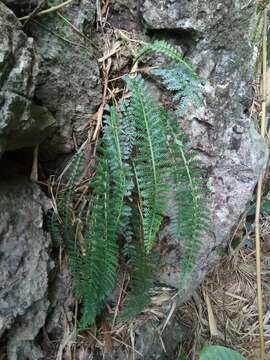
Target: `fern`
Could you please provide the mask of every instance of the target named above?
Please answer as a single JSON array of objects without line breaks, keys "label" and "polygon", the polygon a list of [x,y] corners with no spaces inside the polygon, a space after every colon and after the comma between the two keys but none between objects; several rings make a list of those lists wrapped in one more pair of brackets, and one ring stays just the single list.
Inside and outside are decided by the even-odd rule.
[{"label": "fern", "polygon": [[134,166],[136,173],[136,185],[139,190],[142,216],[143,230],[143,239],[147,255],[151,251],[165,211],[165,193],[168,189],[164,180],[166,169],[164,166],[164,160],[166,157],[166,140],[161,119],[159,115],[159,110],[158,106],[150,95],[149,91],[142,78],[138,76],[134,78],[130,77],[126,79],[128,87],[131,93],[130,108],[136,120],[135,126],[136,128],[136,157],[134,160]]},{"label": "fern", "polygon": [[185,66],[187,65],[180,64],[176,65],[172,65],[152,70],[151,73],[156,76],[162,78],[162,84],[170,91],[174,93],[173,101],[178,104],[178,108],[177,115],[182,116],[186,111],[189,103],[193,103],[195,105],[201,105],[203,100],[202,95],[202,80],[188,70],[190,69]]},{"label": "fern", "polygon": [[91,213],[85,239],[86,243],[86,250],[82,265],[82,270],[84,277],[81,286],[83,289],[83,295],[84,309],[83,318],[81,322],[81,328],[85,328],[87,325],[92,324],[97,314],[101,309],[106,298],[109,294],[113,287],[116,275],[118,259],[118,253],[117,238],[119,219],[119,207],[120,203],[115,201],[115,197],[113,195],[113,191],[110,179],[111,175],[109,168],[109,161],[100,159],[93,186],[92,202],[91,207]]},{"label": "fern", "polygon": [[195,75],[194,71],[189,63],[183,57],[181,53],[170,44],[162,40],[158,40],[160,41],[154,41],[156,42],[146,44],[139,52],[139,53],[135,59],[135,63],[143,56],[148,53],[161,53],[165,55],[169,58],[174,62],[178,64],[183,64],[190,72],[191,73]]},{"label": "fern", "polygon": [[157,271],[157,255],[152,253],[147,255],[143,246],[138,245],[133,247],[129,254],[131,259],[130,263],[131,269],[131,277],[130,290],[126,299],[125,304],[124,310],[120,313],[120,318],[125,319],[133,319],[140,313],[144,310],[151,304],[151,300],[150,291],[153,287],[155,275]]},{"label": "fern", "polygon": [[109,115],[106,119],[107,123],[104,133],[103,145],[95,178],[92,185],[93,189],[93,198],[90,211],[91,213],[86,239],[87,247],[84,264],[84,274],[88,274],[86,278],[84,298],[84,312],[81,327],[83,328],[87,325],[92,324],[98,311],[102,308],[104,301],[111,291],[115,282],[118,260],[118,254],[117,237],[121,228],[122,218],[129,215],[129,209],[124,203],[124,198],[130,189],[130,185],[128,181],[129,173],[129,168],[128,164],[124,162],[124,157],[122,151],[123,145],[126,141],[124,135],[120,136],[121,132],[121,123],[119,115],[115,107],[111,107]]},{"label": "fern", "polygon": [[173,198],[169,202],[174,204],[171,210],[170,226],[173,235],[177,238],[182,239],[183,247],[183,251],[181,269],[181,286],[185,287],[186,281],[189,275],[192,271],[197,258],[201,243],[201,236],[208,223],[208,212],[205,203],[204,195],[206,190],[206,185],[201,173],[198,162],[195,159],[196,154],[190,149],[190,144],[187,137],[174,117],[168,112],[161,110],[161,114],[167,129],[168,153],[171,160],[171,179],[174,188],[171,194]]},{"label": "fern", "polygon": [[48,231],[51,235],[52,241],[54,245],[59,246],[62,244],[62,234],[60,230],[59,220],[56,213],[52,210],[48,212],[46,216],[46,226]]},{"label": "fern", "polygon": [[[156,257],[154,253],[157,235],[169,203],[174,203],[170,209],[172,233],[183,242],[183,254],[181,263],[183,287],[194,268],[200,247],[202,233],[207,225],[207,213],[203,198],[205,183],[187,137],[182,131],[175,117],[157,103],[142,77],[133,75],[125,77],[130,96],[107,109],[103,137],[97,152],[95,177],[89,183],[89,197],[87,206],[78,211],[73,208],[76,181],[78,177],[81,154],[75,157],[69,183],[58,206],[61,222],[56,230],[55,217],[51,218],[51,230],[57,237],[62,236],[69,255],[75,290],[83,305],[83,313],[80,323],[81,330],[93,323],[97,314],[102,310],[107,297],[112,290],[115,282],[118,264],[118,237],[120,233],[125,239],[124,254],[131,272],[130,289],[121,316],[130,318],[136,315],[151,303],[150,291],[155,281],[154,275],[157,265]],[[170,45],[161,40],[145,46],[138,55],[136,62],[145,54],[151,52],[160,52],[168,56],[175,63],[168,66],[157,69],[152,72],[174,96],[174,101],[179,103],[183,113],[191,100],[196,104],[202,101],[201,93],[202,83],[183,56]]]}]

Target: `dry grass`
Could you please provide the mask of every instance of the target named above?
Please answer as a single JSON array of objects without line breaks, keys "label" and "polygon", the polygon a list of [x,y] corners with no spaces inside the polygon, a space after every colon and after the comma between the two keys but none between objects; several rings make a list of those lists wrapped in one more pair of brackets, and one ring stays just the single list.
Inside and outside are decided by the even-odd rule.
[{"label": "dry grass", "polygon": [[[193,328],[194,337],[190,349],[190,358],[195,360],[199,351],[205,343],[220,344],[231,348],[238,351],[250,360],[257,360],[259,357],[259,328],[256,295],[256,262],[253,236],[251,235],[247,242],[243,241],[239,248],[210,273],[201,289],[197,291],[192,300],[180,310],[182,316]],[[270,234],[270,216],[261,219],[261,226],[263,243],[262,244],[262,279],[264,299],[264,312],[265,316],[264,325],[267,359],[270,359],[270,310],[268,306],[270,299],[270,288],[269,286],[270,274],[269,238]]]}]

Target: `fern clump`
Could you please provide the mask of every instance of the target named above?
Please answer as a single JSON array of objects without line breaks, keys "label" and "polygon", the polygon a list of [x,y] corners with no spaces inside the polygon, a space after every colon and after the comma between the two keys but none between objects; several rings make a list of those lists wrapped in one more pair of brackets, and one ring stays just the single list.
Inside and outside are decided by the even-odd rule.
[{"label": "fern clump", "polygon": [[119,253],[123,250],[119,247],[118,237],[125,238],[123,255],[130,273],[130,288],[120,317],[132,318],[151,303],[150,291],[154,284],[158,261],[156,246],[157,235],[169,205],[171,216],[171,231],[181,243],[183,256],[181,262],[181,287],[185,286],[187,280],[193,270],[200,247],[202,234],[207,224],[207,213],[204,197],[205,182],[196,159],[196,154],[192,152],[188,137],[184,134],[178,121],[179,115],[183,116],[190,102],[197,104],[202,101],[202,81],[194,72],[191,66],[178,51],[164,41],[157,41],[152,44],[148,44],[140,51],[136,61],[147,53],[160,52],[168,56],[172,63],[152,71],[152,75],[173,94],[173,101],[179,105],[173,114],[158,103],[152,94],[142,76],[133,74],[124,78],[130,96],[107,108],[104,119],[105,125],[102,139],[97,150],[95,177],[89,181],[89,198],[79,212],[73,208],[77,176],[81,155],[75,159],[70,181],[58,206],[60,222],[56,228],[56,214],[51,219],[51,229],[57,239],[61,233],[69,255],[76,294],[83,302],[83,313],[80,325],[81,330],[93,323],[97,314],[101,311],[107,298],[114,286],[117,273]]}]

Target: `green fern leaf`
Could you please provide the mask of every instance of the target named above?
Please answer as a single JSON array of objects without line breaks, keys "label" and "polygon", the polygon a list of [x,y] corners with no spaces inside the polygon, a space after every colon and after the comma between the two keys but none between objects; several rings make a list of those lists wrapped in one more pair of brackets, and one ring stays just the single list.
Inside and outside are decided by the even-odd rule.
[{"label": "green fern leaf", "polygon": [[122,225],[122,219],[128,212],[127,208],[124,203],[124,199],[129,189],[128,177],[130,172],[128,164],[124,160],[122,149],[123,147],[123,141],[127,141],[120,136],[122,126],[120,117],[115,107],[111,107],[108,115],[105,120],[106,124],[102,145],[99,151],[98,166],[95,177],[91,185],[93,189],[92,198],[89,211],[90,213],[89,223],[85,237],[87,246],[84,258],[82,271],[84,275],[83,284],[84,292],[83,296],[84,302],[84,312],[81,323],[81,328],[93,323],[96,315],[101,309],[107,297],[113,288],[115,281],[118,262],[118,251],[117,238]]},{"label": "green fern leaf", "polygon": [[53,242],[56,246],[60,246],[61,245],[63,240],[60,226],[59,219],[56,213],[53,210],[49,212],[46,217],[46,223],[48,231],[50,234]]},{"label": "green fern leaf", "polygon": [[201,239],[208,223],[208,213],[205,201],[206,182],[203,178],[198,162],[194,159],[195,155],[190,149],[190,145],[187,137],[174,117],[169,113],[161,110],[161,115],[167,128],[168,153],[171,161],[171,178],[174,185],[174,189],[170,203],[174,204],[171,209],[171,230],[175,237],[183,240],[183,254],[181,264],[181,287],[185,287],[189,276],[191,273],[195,264],[201,244]]},{"label": "green fern leaf", "polygon": [[131,274],[130,290],[128,294],[125,302],[125,306],[123,310],[118,317],[121,319],[133,319],[144,310],[151,304],[151,300],[150,291],[153,287],[154,283],[155,274],[157,271],[157,260],[158,258],[156,254],[152,253],[148,255],[145,254],[145,250],[143,246],[138,245],[133,247],[132,252],[130,247],[130,254],[131,258],[130,262],[131,270]]},{"label": "green fern leaf", "polygon": [[168,188],[165,182],[166,169],[164,166],[164,160],[166,157],[166,139],[163,131],[163,125],[160,116],[158,106],[149,94],[149,90],[140,76],[135,77],[130,77],[126,79],[128,87],[131,93],[130,108],[135,117],[136,137],[136,157],[134,160],[135,180],[140,200],[142,218],[144,246],[148,255],[153,247],[153,246],[164,215],[165,207],[165,193]]},{"label": "green fern leaf", "polygon": [[162,84],[170,91],[174,93],[173,101],[178,104],[178,110],[177,115],[182,116],[186,111],[188,107],[189,103],[200,106],[203,102],[202,91],[202,80],[183,64],[176,65],[172,65],[152,70],[151,73],[156,76],[162,79]]},{"label": "green fern leaf", "polygon": [[172,60],[178,64],[181,64],[185,66],[189,71],[195,75],[194,71],[188,61],[184,59],[181,53],[175,48],[170,44],[162,40],[158,40],[151,43],[149,43],[144,46],[139,52],[139,53],[135,59],[135,63],[143,56],[148,53],[161,53],[165,55]]}]

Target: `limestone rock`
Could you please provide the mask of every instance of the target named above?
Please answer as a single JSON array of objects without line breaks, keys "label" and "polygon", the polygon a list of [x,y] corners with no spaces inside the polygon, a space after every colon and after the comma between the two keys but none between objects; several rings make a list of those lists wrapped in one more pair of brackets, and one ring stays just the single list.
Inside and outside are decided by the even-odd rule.
[{"label": "limestone rock", "polygon": [[41,328],[44,326],[47,314],[49,303],[46,299],[41,299],[33,304],[26,312],[25,314],[17,319],[16,322],[12,328],[8,333],[8,339],[7,348],[8,360],[30,359],[33,360],[44,359],[44,353],[39,346],[35,344],[35,338],[38,334]]},{"label": "limestone rock", "polygon": [[18,16],[22,16],[27,14],[31,12],[42,0],[2,0],[3,3],[13,11]]},{"label": "limestone rock", "polygon": [[46,204],[46,199],[38,187],[25,178],[20,177],[0,180],[0,205],[1,209],[0,220],[0,294],[0,336],[6,333],[11,360],[16,359],[17,348],[21,346],[25,340],[30,348],[31,342],[44,324],[48,305],[46,297],[48,282],[49,258],[48,253],[49,239],[43,229],[43,209]]},{"label": "limestone rock", "polygon": [[[91,117],[96,111],[101,99],[101,87],[99,70],[96,58],[92,55],[94,53],[91,41],[82,35],[85,31],[90,36],[89,32],[92,28],[95,17],[96,1],[82,0],[79,5],[76,2],[64,8],[61,14],[63,18],[54,13],[39,19],[39,24],[33,24],[31,30],[35,39],[37,50],[41,58],[40,72],[38,76],[38,83],[36,92],[36,96],[55,116],[57,123],[58,130],[46,144],[43,152],[49,158],[61,153],[69,153],[74,150],[74,135],[78,143],[81,143],[88,133],[79,130]],[[66,19],[75,26],[77,31],[64,20]]]},{"label": "limestone rock", "polygon": [[[177,349],[179,342],[185,342],[190,335],[190,330],[176,319],[176,316],[170,319],[161,336],[160,332],[162,327],[159,321],[149,319],[145,321],[142,320],[130,328],[130,333],[134,340],[134,352],[132,348],[124,351],[120,344],[115,343],[112,352],[105,354],[105,356],[97,356],[97,359],[114,360],[121,360],[132,359],[137,360],[141,359],[154,360],[170,360],[175,358],[175,353]],[[160,340],[162,335],[162,341]]]},{"label": "limestone rock", "polygon": [[[181,301],[185,300],[203,279],[207,271],[222,249],[226,247],[233,229],[251,199],[259,175],[266,164],[267,154],[266,146],[256,129],[257,118],[250,113],[253,95],[252,85],[256,55],[256,48],[251,41],[256,21],[256,1],[224,1],[219,3],[215,0],[188,1],[184,0],[177,1],[169,0],[160,1],[152,0],[144,0],[141,6],[142,15],[147,26],[155,35],[155,30],[163,29],[174,43],[184,48],[186,55],[193,63],[196,69],[206,81],[205,92],[205,104],[200,108],[191,108],[184,122],[184,127],[190,135],[192,142],[208,178],[208,205],[210,212],[210,223],[209,230],[202,239],[201,251],[195,271],[186,293],[181,297]],[[160,278],[161,282],[177,288],[179,283],[181,248],[177,239],[172,239],[169,224],[160,235],[163,264]]]},{"label": "limestone rock", "polygon": [[33,103],[36,77],[38,73],[38,60],[35,54],[33,43],[33,39],[27,37],[22,30],[20,24],[13,13],[0,2],[0,39],[1,43],[0,54],[0,155],[5,151],[34,146],[44,140],[54,122],[53,118],[46,109]]}]

